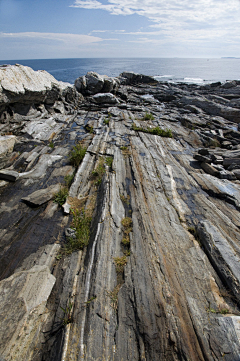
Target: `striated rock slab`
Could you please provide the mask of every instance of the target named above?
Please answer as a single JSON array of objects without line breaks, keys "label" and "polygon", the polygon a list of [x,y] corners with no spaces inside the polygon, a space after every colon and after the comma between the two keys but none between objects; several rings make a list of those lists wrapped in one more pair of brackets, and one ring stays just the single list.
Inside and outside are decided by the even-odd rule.
[{"label": "striated rock slab", "polygon": [[22,198],[23,201],[31,206],[39,206],[47,202],[53,198],[54,194],[55,194],[60,190],[60,186],[61,185],[57,184],[44,189],[38,190],[34,192],[26,197]]},{"label": "striated rock slab", "polygon": [[0,318],[1,322],[0,335],[0,353],[3,358],[7,360],[32,360],[32,356],[35,351],[34,349],[37,342],[39,331],[47,315],[45,307],[49,296],[55,283],[55,277],[51,275],[48,267],[44,266],[35,266],[28,271],[24,271],[16,273],[10,277],[0,282]]}]

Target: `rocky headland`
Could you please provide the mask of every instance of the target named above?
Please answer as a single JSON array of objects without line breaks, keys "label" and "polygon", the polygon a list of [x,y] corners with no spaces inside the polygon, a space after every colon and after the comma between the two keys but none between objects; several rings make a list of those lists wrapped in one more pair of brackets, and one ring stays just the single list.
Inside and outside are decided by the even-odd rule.
[{"label": "rocky headland", "polygon": [[75,85],[60,82],[44,71],[35,72],[30,68],[16,64],[16,66],[0,66],[0,359],[4,361],[16,360],[33,361],[130,360],[163,361],[240,361],[240,217],[240,81],[209,84],[204,86],[158,82],[152,77],[126,72],[113,79],[90,72],[75,81]]}]

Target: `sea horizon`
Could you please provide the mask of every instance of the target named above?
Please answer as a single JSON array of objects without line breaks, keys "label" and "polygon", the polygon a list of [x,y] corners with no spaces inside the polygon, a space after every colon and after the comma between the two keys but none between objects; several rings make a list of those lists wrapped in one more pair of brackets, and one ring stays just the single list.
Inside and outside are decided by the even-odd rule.
[{"label": "sea horizon", "polygon": [[131,71],[142,74],[154,76],[158,81],[179,82],[201,84],[206,84],[218,81],[224,82],[228,80],[240,80],[240,58],[234,57],[208,58],[190,58],[174,57],[170,58],[158,57],[117,57],[119,58],[94,57],[90,58],[60,58],[38,59],[26,59],[0,60],[0,65],[8,64],[13,65],[17,63],[23,65],[31,67],[34,70],[45,70],[54,76],[57,80],[67,82],[73,84],[76,79],[90,71],[95,71],[97,73],[115,77],[124,71]]}]

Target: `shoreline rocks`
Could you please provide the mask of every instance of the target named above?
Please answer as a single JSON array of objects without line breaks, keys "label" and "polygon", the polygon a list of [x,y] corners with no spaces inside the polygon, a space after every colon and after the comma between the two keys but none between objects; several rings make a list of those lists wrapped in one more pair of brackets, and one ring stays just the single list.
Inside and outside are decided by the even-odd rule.
[{"label": "shoreline rocks", "polygon": [[91,72],[77,79],[74,86],[58,82],[49,74],[17,65],[0,67],[0,193],[0,335],[0,355],[7,360],[43,361],[68,360],[130,360],[203,361],[238,360],[240,352],[239,324],[240,320],[239,285],[240,230],[240,134],[238,125],[240,108],[239,82],[216,83],[204,86],[158,82],[151,77],[124,71],[117,79]]}]

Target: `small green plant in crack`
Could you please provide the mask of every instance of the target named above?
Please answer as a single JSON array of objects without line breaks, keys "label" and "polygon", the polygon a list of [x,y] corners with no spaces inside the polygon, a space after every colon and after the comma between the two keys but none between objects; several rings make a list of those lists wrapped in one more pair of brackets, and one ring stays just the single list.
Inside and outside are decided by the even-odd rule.
[{"label": "small green plant in crack", "polygon": [[108,167],[111,168],[112,168],[113,158],[114,157],[109,157],[111,156],[105,158],[107,159],[105,161]]},{"label": "small green plant in crack", "polygon": [[130,241],[130,232],[132,232],[132,219],[129,217],[124,217],[121,222],[123,227],[124,236],[121,242],[126,248],[127,246],[127,251],[129,251]]},{"label": "small green plant in crack", "polygon": [[146,112],[144,116],[143,120],[154,120],[154,116],[150,113]]},{"label": "small green plant in crack", "polygon": [[60,306],[60,307],[63,311],[64,313],[64,317],[61,319],[62,321],[63,326],[67,326],[66,325],[73,322],[71,314],[72,314],[73,303],[69,300],[68,300],[65,310],[64,308]]},{"label": "small green plant in crack", "polygon": [[111,115],[112,114],[108,113],[108,117],[104,119],[103,123],[106,125],[109,125],[109,123],[111,119]]},{"label": "small green plant in crack", "polygon": [[76,167],[78,167],[82,161],[86,153],[87,149],[88,148],[82,147],[82,146],[79,142],[76,146],[75,145],[69,155],[69,160],[72,165]]},{"label": "small green plant in crack", "polygon": [[130,201],[129,203],[130,200],[130,196],[128,194],[126,198],[123,194],[120,194],[120,198],[122,202],[126,204],[128,206],[130,205]]},{"label": "small green plant in crack", "polygon": [[53,141],[50,141],[48,145],[52,150],[54,148],[54,144]]},{"label": "small green plant in crack", "polygon": [[126,256],[130,256],[131,252],[130,250],[125,250],[124,253]]},{"label": "small green plant in crack", "polygon": [[126,156],[127,156],[131,154],[127,146],[121,146],[120,148],[122,152],[123,155]]},{"label": "small green plant in crack", "polygon": [[225,314],[223,315],[231,313],[231,310],[230,309],[223,306],[218,306],[218,309],[214,309],[210,306],[210,302],[209,305],[209,309],[208,307],[207,312],[218,314]]},{"label": "small green plant in crack", "polygon": [[150,128],[148,127],[147,129],[140,127],[139,127],[134,124],[133,123],[132,128],[134,131],[138,131],[151,134],[156,135],[163,137],[167,137],[171,138],[173,137],[172,132],[170,129],[165,130],[160,128],[159,126],[158,126],[154,128]]},{"label": "small green plant in crack", "polygon": [[61,186],[59,191],[54,195],[53,200],[53,201],[61,206],[65,203],[68,196],[68,188],[65,186]]},{"label": "small green plant in crack", "polygon": [[106,171],[104,165],[104,158],[102,157],[100,157],[98,163],[97,167],[96,167],[92,173],[92,176],[94,180],[94,184],[97,186],[99,186],[101,184],[103,175]]},{"label": "small green plant in crack", "polygon": [[94,130],[93,126],[91,126],[87,124],[85,127],[86,131],[91,134],[95,133],[94,132]]},{"label": "small green plant in crack", "polygon": [[131,233],[132,227],[132,219],[130,217],[126,217],[124,218],[123,218],[121,222],[125,230],[127,229],[131,229],[130,231]]},{"label": "small green plant in crack", "polygon": [[89,300],[84,303],[86,304],[84,305],[89,306],[89,304],[97,298],[96,296],[92,296]]},{"label": "small green plant in crack", "polygon": [[116,268],[116,272],[118,273],[122,273],[124,269],[124,267],[127,263],[127,258],[125,255],[121,257],[115,257],[114,260]]},{"label": "small green plant in crack", "polygon": [[67,188],[71,188],[70,187],[73,182],[74,178],[74,174],[69,174],[65,176],[64,179],[65,183]]},{"label": "small green plant in crack", "polygon": [[75,232],[75,237],[68,238],[68,242],[65,247],[64,252],[66,254],[70,254],[74,252],[74,251],[81,250],[88,245],[90,236],[90,227],[92,218],[86,215],[86,214],[83,208],[81,212],[80,211],[76,209],[76,210],[71,209],[71,212],[73,216],[72,226],[71,227]]}]

